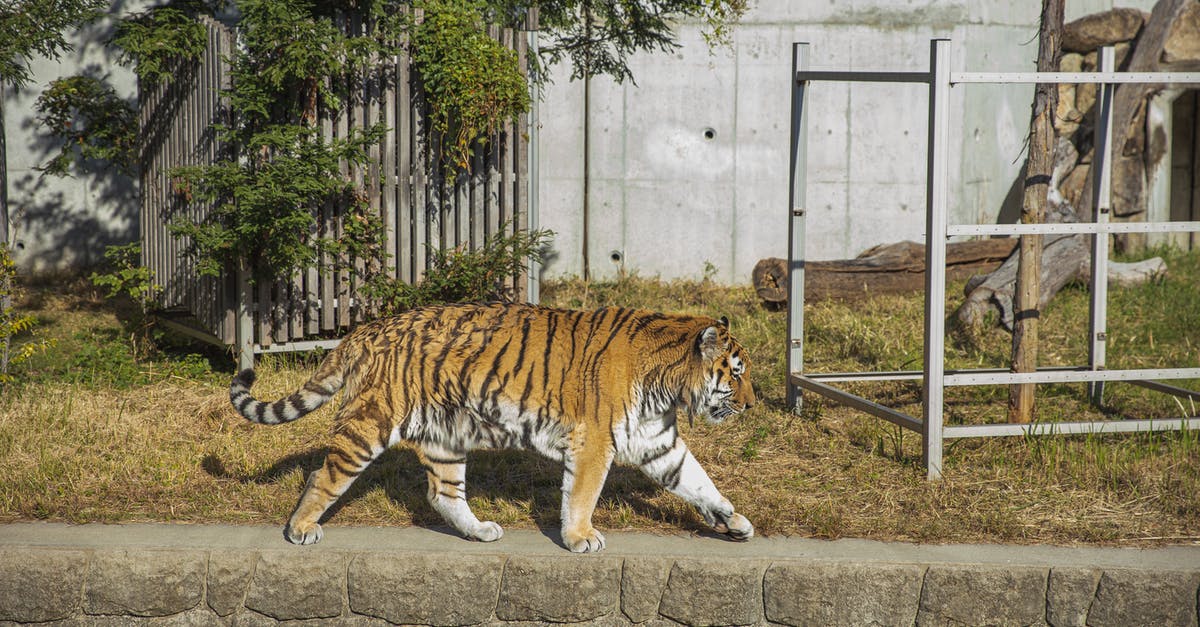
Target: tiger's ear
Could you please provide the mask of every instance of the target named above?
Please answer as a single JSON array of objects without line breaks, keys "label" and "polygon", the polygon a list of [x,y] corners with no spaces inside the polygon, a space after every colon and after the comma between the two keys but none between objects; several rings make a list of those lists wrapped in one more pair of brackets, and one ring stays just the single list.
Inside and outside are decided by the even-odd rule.
[{"label": "tiger's ear", "polygon": [[718,328],[714,326],[708,326],[700,335],[697,342],[697,345],[703,358],[707,360],[715,359],[721,353],[721,347]]},{"label": "tiger's ear", "polygon": [[728,329],[729,327],[729,321],[727,317],[725,316],[721,316],[719,320],[720,325]]}]

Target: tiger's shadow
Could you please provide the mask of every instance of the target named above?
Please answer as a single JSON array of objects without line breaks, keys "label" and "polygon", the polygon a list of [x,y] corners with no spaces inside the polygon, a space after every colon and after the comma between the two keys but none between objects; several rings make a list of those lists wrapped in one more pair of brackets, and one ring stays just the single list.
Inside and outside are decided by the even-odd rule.
[{"label": "tiger's shadow", "polygon": [[[524,451],[474,451],[469,456],[467,466],[468,495],[481,519],[488,519],[492,508],[517,509],[525,513],[544,535],[558,542],[560,521],[562,466],[533,453]],[[321,517],[322,524],[335,518],[342,509],[380,489],[395,504],[411,513],[414,525],[447,532],[445,522],[426,500],[427,485],[424,470],[410,449],[391,449],[383,454],[362,473],[347,492]],[[628,505],[633,514],[684,531],[708,533],[708,529],[698,514],[691,512],[682,521],[677,511],[668,512],[650,500],[665,491],[636,468],[614,464],[605,483],[600,508],[609,500]],[[324,447],[285,456],[261,472],[249,473],[231,470],[215,455],[209,454],[200,462],[204,471],[215,478],[258,484],[280,484],[284,478],[298,471],[305,477],[322,466],[327,452]],[[299,492],[279,495],[291,504],[300,497]]]}]

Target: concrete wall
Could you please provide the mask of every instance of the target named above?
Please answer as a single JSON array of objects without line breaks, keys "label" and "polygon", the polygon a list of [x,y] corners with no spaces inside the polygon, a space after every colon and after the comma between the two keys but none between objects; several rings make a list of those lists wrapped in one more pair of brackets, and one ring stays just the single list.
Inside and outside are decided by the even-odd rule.
[{"label": "concrete wall", "polygon": [[[680,49],[673,54],[640,55],[632,61],[637,86],[594,78],[588,103],[583,100],[583,85],[558,68],[541,107],[539,193],[542,224],[558,233],[545,276],[582,274],[583,118],[592,120],[589,142],[590,270],[600,277],[624,268],[648,276],[700,276],[709,265],[720,282],[745,283],[756,260],[786,253],[787,164],[790,49],[793,41],[810,41],[814,69],[925,70],[930,38],[951,37],[955,70],[1032,69],[1039,2],[986,0],[860,0],[816,3],[799,0],[758,0],[734,31],[732,48],[710,51],[696,24],[679,25]],[[923,237],[926,102],[924,90],[916,86],[824,83],[813,89],[810,110],[809,246],[814,259],[851,257],[875,244]],[[111,19],[81,32],[76,50],[58,62],[34,61],[35,81],[28,89],[5,96],[11,207],[16,214],[17,258],[24,268],[42,270],[90,263],[100,258],[106,245],[137,238],[136,183],[102,168],[70,178],[40,177],[36,169],[57,148],[33,124],[33,102],[51,79],[84,71],[108,78],[123,97],[136,97],[133,77],[101,44],[111,32]],[[1029,87],[966,86],[956,89],[952,173],[953,220],[994,222],[1012,189],[1021,161],[1029,111]],[[1113,0],[1071,0],[1067,19],[1110,8]],[[114,16],[142,8],[144,0],[115,0]],[[1150,8],[1152,0],[1131,0],[1120,5]]]},{"label": "concrete wall", "polygon": [[[679,26],[681,48],[672,55],[640,55],[631,64],[637,84],[618,85],[605,78],[593,79],[586,103],[582,82],[569,82],[561,67],[541,109],[541,224],[556,231],[556,257],[546,267],[547,276],[582,274],[584,116],[590,120],[588,182],[590,272],[603,277],[621,269],[611,258],[617,252],[625,268],[647,276],[699,276],[710,263],[721,282],[745,283],[759,258],[785,255],[791,42],[809,41],[813,69],[919,71],[928,69],[930,38],[951,38],[954,71],[1034,70],[1040,2],[981,0],[863,0],[817,3],[794,0],[759,0],[735,30],[733,48],[710,51],[694,23]],[[815,259],[851,258],[872,245],[923,237],[928,90],[922,86],[819,83],[812,89],[809,112],[808,247]],[[956,222],[996,222],[1008,197],[1007,216],[1016,215],[1014,186],[1022,161],[1033,87],[972,85],[955,88],[951,167],[952,219]],[[1067,20],[1112,7],[1111,0],[1069,2]],[[1140,0],[1121,4],[1149,8],[1153,2]]]},{"label": "concrete wall", "polygon": [[[42,176],[38,168],[59,150],[59,144],[43,132],[36,123],[34,105],[38,96],[54,79],[84,73],[104,79],[125,99],[136,101],[136,80],[132,72],[116,63],[116,55],[104,43],[112,34],[115,18],[107,17],[67,38],[76,48],[57,61],[40,58],[31,61],[34,79],[24,90],[14,90],[6,85],[4,103],[4,127],[6,133],[10,212],[17,263],[25,270],[44,271],[91,264],[101,260],[106,246],[133,241],[138,235],[139,212],[136,181],[120,175],[103,164],[94,164],[71,177]],[[144,0],[115,0],[109,16],[124,15],[149,4]]]},{"label": "concrete wall", "polygon": [[1200,564],[1195,547],[1172,547],[1148,551],[1049,547],[924,546],[848,540],[836,542],[775,538],[736,543],[705,537],[609,534],[610,548],[599,555],[572,555],[535,531],[512,532],[496,543],[473,543],[425,529],[356,529],[331,527],[324,542],[314,547],[288,547],[274,528],[183,525],[24,525],[0,526],[0,623],[238,625],[268,625],[302,620],[341,625],[429,624],[438,625],[579,623],[597,625],[988,625],[1197,626],[1197,591],[1200,586]]}]

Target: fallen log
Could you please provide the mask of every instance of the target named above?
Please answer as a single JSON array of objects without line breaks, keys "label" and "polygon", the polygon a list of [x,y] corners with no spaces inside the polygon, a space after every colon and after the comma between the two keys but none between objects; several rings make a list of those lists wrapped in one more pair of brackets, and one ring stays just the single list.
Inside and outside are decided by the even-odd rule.
[{"label": "fallen log", "polygon": [[[855,259],[805,262],[805,300],[837,299],[854,300],[881,294],[909,293],[924,288],[925,253],[924,244],[907,241],[874,247],[865,251]],[[1011,254],[1016,244],[1016,239],[990,239],[984,240],[952,243],[947,246],[947,276],[952,280],[958,280],[995,269]],[[769,305],[782,306],[787,302],[787,261],[779,258],[766,258],[757,263],[752,274],[753,284],[759,297]]]},{"label": "fallen log", "polygon": [[[998,312],[998,322],[1008,330],[1012,330],[1014,317],[1013,294],[1018,259],[1015,253],[992,273],[970,278],[964,288],[966,299],[954,315],[964,325],[976,327],[983,326],[990,311]],[[1045,237],[1038,304],[1040,312],[1061,289],[1074,281],[1090,285],[1091,275],[1090,251],[1084,235],[1050,235]],[[1107,281],[1111,285],[1126,287],[1164,277],[1168,268],[1161,258],[1156,257],[1133,263],[1108,261]]]},{"label": "fallen log", "polygon": [[[807,301],[830,299],[857,300],[877,295],[908,293],[924,289],[924,245],[907,241],[873,247],[854,259],[805,262],[805,297]],[[984,323],[989,309],[996,309],[1000,324],[1011,330],[1012,318],[1012,292],[1016,269],[1016,238],[1001,238],[947,244],[947,278],[952,281],[966,279],[966,300],[955,314],[962,322],[975,325]],[[1055,294],[1072,281],[1090,283],[1090,255],[1084,235],[1052,235],[1045,238],[1042,286],[1039,303],[1044,306]],[[752,281],[758,295],[767,306],[781,307],[787,304],[787,260],[779,258],[764,258],[753,269]],[[1168,267],[1160,257],[1133,263],[1108,262],[1109,285],[1126,287],[1164,277]]]}]

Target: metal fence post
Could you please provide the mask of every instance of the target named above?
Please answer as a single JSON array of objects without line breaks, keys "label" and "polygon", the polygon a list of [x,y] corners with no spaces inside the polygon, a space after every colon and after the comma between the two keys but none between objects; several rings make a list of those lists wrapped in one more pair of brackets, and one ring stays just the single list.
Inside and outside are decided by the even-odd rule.
[{"label": "metal fence post", "polygon": [[[1108,224],[1111,211],[1112,142],[1113,131],[1112,122],[1115,83],[1100,83],[1097,90],[1094,140],[1092,205],[1093,219],[1096,224]],[[1107,233],[1097,232],[1092,237],[1089,343],[1089,366],[1091,370],[1104,370],[1106,359],[1107,275],[1109,237]],[[1115,68],[1115,47],[1106,45],[1100,50],[1097,72],[1112,72]],[[1095,381],[1088,384],[1089,398],[1093,404],[1099,406],[1103,399],[1104,381]]]},{"label": "metal fence post", "polygon": [[[540,110],[539,112],[540,89],[534,80],[530,86],[530,109],[528,115],[528,125],[526,131],[529,137],[527,154],[528,164],[528,228],[531,233],[540,229],[539,196],[540,179],[539,142]],[[528,302],[535,304],[540,303],[541,263],[531,257],[528,268]],[[536,28],[536,6],[531,11],[533,24],[527,34],[530,58],[538,58],[538,32]]]},{"label": "metal fence post", "polygon": [[809,43],[794,43],[791,79],[791,158],[789,179],[788,294],[788,332],[787,385],[787,406],[798,412],[801,408],[802,398],[797,387],[791,381],[791,374],[803,372],[805,236],[806,207],[807,123],[805,101],[808,82],[797,79],[797,73],[809,70]]},{"label": "metal fence post", "polygon": [[949,138],[949,98],[950,92],[949,39],[931,40],[930,70],[926,230],[926,263],[923,402],[923,460],[929,480],[940,479],[942,468],[943,428],[945,315],[945,270],[946,256]]}]

